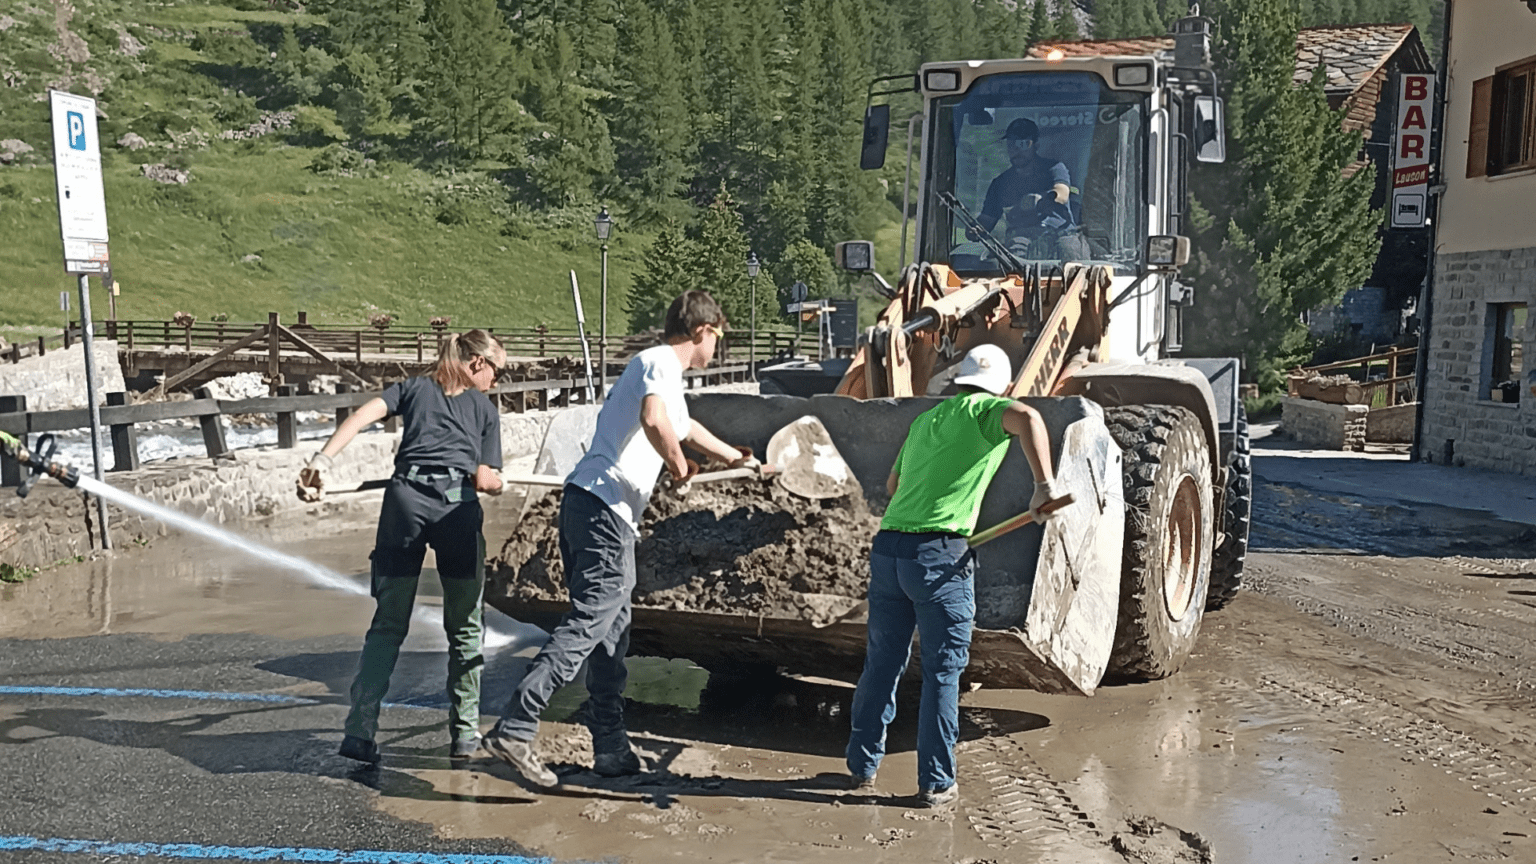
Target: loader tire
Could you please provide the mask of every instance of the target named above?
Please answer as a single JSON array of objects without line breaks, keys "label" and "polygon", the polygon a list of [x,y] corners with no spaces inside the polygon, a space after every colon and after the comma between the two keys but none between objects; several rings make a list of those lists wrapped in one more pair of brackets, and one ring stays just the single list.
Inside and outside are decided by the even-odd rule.
[{"label": "loader tire", "polygon": [[1209,449],[1198,418],[1186,408],[1161,405],[1133,405],[1108,408],[1105,417],[1111,434],[1124,451],[1125,528],[1119,613],[1108,673],[1127,680],[1157,680],[1175,673],[1189,656],[1197,640],[1211,572],[1214,508]]},{"label": "loader tire", "polygon": [[1232,451],[1227,460],[1227,480],[1224,497],[1223,540],[1215,550],[1206,605],[1206,611],[1221,609],[1233,600],[1241,590],[1250,534],[1253,498],[1252,461],[1247,418],[1244,406],[1239,402],[1236,408],[1236,432]]}]

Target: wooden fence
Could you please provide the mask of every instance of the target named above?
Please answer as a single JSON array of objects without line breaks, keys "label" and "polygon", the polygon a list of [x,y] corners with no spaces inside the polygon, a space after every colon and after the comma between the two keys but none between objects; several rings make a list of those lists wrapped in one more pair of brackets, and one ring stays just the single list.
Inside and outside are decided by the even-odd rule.
[{"label": "wooden fence", "polygon": [[1393,349],[1386,352],[1348,360],[1299,369],[1291,373],[1290,396],[1305,395],[1299,391],[1300,383],[1315,375],[1327,376],[1346,375],[1358,383],[1360,394],[1350,402],[1378,408],[1417,402],[1415,366],[1418,350],[1417,346]]},{"label": "wooden fence", "polygon": [[[364,354],[412,357],[419,363],[435,360],[442,342],[453,329],[396,325],[381,329],[365,325],[309,323],[303,311],[289,330],[324,353],[361,362]],[[97,336],[118,341],[121,350],[221,351],[249,336],[254,330],[267,328],[277,319],[274,312],[267,322],[196,322],[187,326],[168,320],[110,319],[93,323]],[[560,357],[581,355],[581,337],[574,328],[522,327],[481,327],[497,338],[512,357]],[[807,344],[814,349],[815,335],[776,330],[759,330],[756,341],[756,357],[748,357],[753,340],[750,331],[736,330],[726,333],[724,354],[727,361],[764,361],[786,352],[799,353]],[[74,325],[55,334],[12,344],[0,356],[12,363],[62,347],[66,349],[81,338],[81,327]],[[658,342],[653,334],[609,334],[608,355],[610,361],[625,358]],[[599,334],[589,329],[586,334],[594,362],[598,361]]]},{"label": "wooden fence", "polygon": [[[217,400],[206,387],[197,388],[194,400],[166,401],[129,405],[125,393],[107,393],[107,405],[100,409],[101,424],[109,429],[116,470],[134,470],[140,465],[135,424],[173,419],[198,418],[206,451],[209,458],[225,458],[232,453],[225,440],[224,416],[234,414],[275,414],[279,448],[290,449],[298,445],[296,412],[334,411],[336,426],[345,420],[352,410],[379,395],[376,391],[353,391],[343,382],[335,394],[298,395],[296,385],[284,385],[278,396],[238,400]],[[517,413],[585,403],[587,382],[582,378],[558,378],[532,381],[510,381],[498,385],[489,392],[500,408]],[[25,397],[0,395],[0,430],[17,436],[90,427],[89,410],[84,408],[52,411],[26,411]],[[750,365],[739,364],[684,371],[685,378],[695,387],[746,380],[752,372]],[[5,464],[3,485],[19,485],[18,465]],[[391,432],[398,428],[398,418],[389,418],[384,427]]]}]

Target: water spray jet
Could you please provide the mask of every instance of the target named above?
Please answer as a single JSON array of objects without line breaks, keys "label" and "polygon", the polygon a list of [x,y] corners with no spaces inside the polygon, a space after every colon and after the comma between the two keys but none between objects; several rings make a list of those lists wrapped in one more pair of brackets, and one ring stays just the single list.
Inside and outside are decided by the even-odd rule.
[{"label": "water spray jet", "polygon": [[[369,588],[356,583],[336,572],[301,558],[280,552],[198,519],[81,474],[75,467],[52,459],[56,447],[53,436],[47,432],[39,437],[36,447],[29,449],[24,440],[0,431],[0,450],[27,468],[29,475],[18,490],[20,497],[26,497],[37,480],[46,475],[55,478],[69,488],[76,488],[126,509],[134,511],[254,558],[300,574],[317,586],[359,596],[369,596]],[[491,651],[536,641],[528,635],[512,632],[505,626],[498,628],[486,621],[482,649]],[[413,611],[413,618],[429,626],[441,628],[443,624],[441,611],[433,607],[417,605]]]}]

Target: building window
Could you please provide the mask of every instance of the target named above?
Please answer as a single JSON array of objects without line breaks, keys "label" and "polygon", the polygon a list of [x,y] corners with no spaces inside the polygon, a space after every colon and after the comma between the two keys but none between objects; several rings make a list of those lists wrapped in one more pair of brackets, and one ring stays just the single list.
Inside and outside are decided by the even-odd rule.
[{"label": "building window", "polygon": [[1519,403],[1521,383],[1524,376],[1523,347],[1527,324],[1527,305],[1523,303],[1490,304],[1488,317],[1490,332],[1486,385],[1485,391],[1493,402]]},{"label": "building window", "polygon": [[1492,176],[1536,167],[1536,56],[1501,68],[1493,75],[1474,82],[1467,173],[1467,177]]}]

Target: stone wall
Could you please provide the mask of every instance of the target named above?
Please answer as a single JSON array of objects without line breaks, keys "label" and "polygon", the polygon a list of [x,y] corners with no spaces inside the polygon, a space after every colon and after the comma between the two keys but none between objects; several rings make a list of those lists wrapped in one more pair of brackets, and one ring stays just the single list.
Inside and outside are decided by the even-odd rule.
[{"label": "stone wall", "polygon": [[[1531,391],[1536,364],[1536,316],[1536,246],[1514,249],[1442,254],[1437,257],[1431,326],[1428,337],[1424,419],[1419,446],[1421,457],[1442,463],[1448,439],[1454,442],[1454,463],[1536,476],[1536,394]],[[1525,368],[1520,402],[1512,405],[1490,399],[1491,327],[1490,303],[1528,303],[1527,327],[1515,337],[1522,342]]]},{"label": "stone wall", "polygon": [[1316,449],[1362,451],[1366,442],[1369,408],[1363,405],[1340,405],[1283,396],[1281,429],[1294,439]]},{"label": "stone wall", "polygon": [[1374,443],[1412,444],[1417,407],[1417,403],[1389,407],[1375,408],[1369,411],[1367,422],[1367,441]]},{"label": "stone wall", "polygon": [[[55,349],[40,357],[28,357],[14,364],[0,358],[0,395],[25,395],[28,410],[39,411],[58,410],[87,407],[83,343],[77,342],[67,349]],[[93,340],[93,353],[96,359],[98,404],[105,404],[105,393],[125,391],[124,379],[118,359],[117,343],[111,340],[97,338]]]},{"label": "stone wall", "polygon": [[[242,534],[258,537],[280,532],[284,538],[296,539],[328,512],[359,508],[376,508],[380,492],[346,492],[364,482],[389,476],[400,433],[373,432],[359,435],[341,454],[327,475],[328,495],[319,505],[299,501],[293,484],[301,468],[320,445],[313,441],[291,451],[265,447],[236,451],[234,460],[210,460],[205,457],[165,460],[131,472],[108,472],[105,479],[110,485],[209,522],[235,527]],[[14,527],[15,534],[0,541],[0,561],[19,567],[37,567],[90,552],[95,544],[95,505],[87,506],[84,495],[44,477],[25,500],[17,497],[12,489],[0,489],[0,523]],[[553,412],[501,415],[504,465],[536,455]],[[120,548],[169,532],[165,525],[115,506],[108,506],[113,545]]]}]

